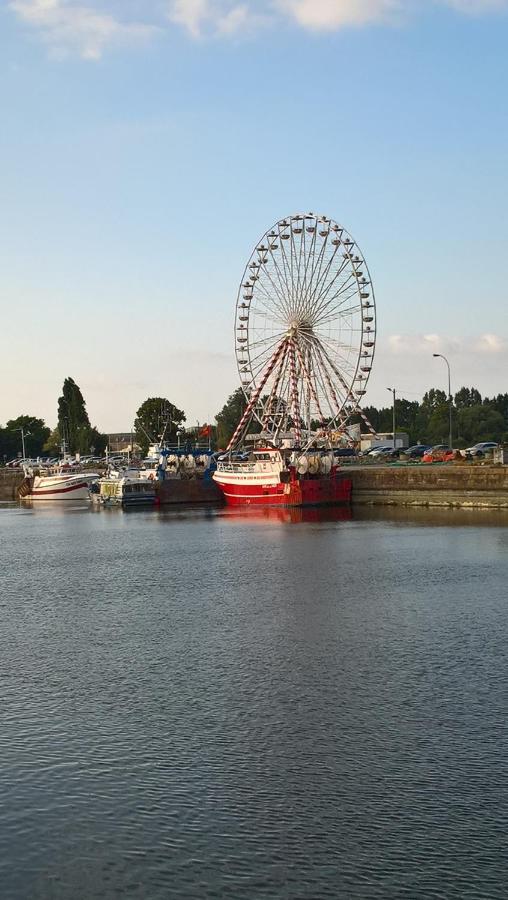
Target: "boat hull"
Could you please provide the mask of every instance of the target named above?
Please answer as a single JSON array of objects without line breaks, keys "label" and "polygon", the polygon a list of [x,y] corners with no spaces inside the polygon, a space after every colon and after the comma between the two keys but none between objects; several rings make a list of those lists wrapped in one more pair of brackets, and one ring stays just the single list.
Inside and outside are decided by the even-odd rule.
[{"label": "boat hull", "polygon": [[231,506],[267,505],[292,507],[305,506],[323,506],[347,504],[351,502],[352,483],[350,479],[338,474],[320,477],[296,479],[287,483],[278,482],[270,484],[250,484],[244,480],[236,482],[230,477],[222,480],[218,472],[213,475],[222,492],[226,503]]},{"label": "boat hull", "polygon": [[32,489],[32,493],[23,498],[30,501],[39,500],[60,500],[64,501],[75,500],[89,500],[89,488],[87,482],[81,484],[42,489]]},{"label": "boat hull", "polygon": [[66,501],[89,500],[89,485],[100,476],[93,474],[61,474],[63,475],[36,476],[26,478],[19,489],[19,499],[29,501]]}]

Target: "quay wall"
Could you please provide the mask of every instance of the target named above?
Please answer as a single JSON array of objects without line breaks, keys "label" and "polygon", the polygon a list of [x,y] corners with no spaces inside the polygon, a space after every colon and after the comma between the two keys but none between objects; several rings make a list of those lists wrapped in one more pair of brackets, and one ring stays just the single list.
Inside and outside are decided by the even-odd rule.
[{"label": "quay wall", "polygon": [[208,478],[173,479],[169,478],[164,481],[156,483],[156,488],[159,499],[161,505],[180,504],[196,504],[215,505],[224,503],[224,498],[215,481]]},{"label": "quay wall", "polygon": [[6,468],[0,468],[0,501],[11,501],[17,499],[17,491],[23,480],[24,476],[22,472]]},{"label": "quay wall", "polygon": [[476,507],[481,508],[508,508],[508,466],[458,465],[450,465],[365,467],[359,468],[352,467],[349,473],[353,483],[353,504],[406,506]]}]

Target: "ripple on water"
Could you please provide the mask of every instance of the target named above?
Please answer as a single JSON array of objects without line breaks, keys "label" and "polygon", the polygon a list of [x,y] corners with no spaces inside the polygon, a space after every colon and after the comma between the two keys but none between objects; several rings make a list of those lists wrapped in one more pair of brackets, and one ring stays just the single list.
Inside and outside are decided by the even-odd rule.
[{"label": "ripple on water", "polygon": [[505,898],[508,873],[506,846],[508,803],[506,642],[507,529],[502,519],[493,525],[442,517],[435,523],[375,515],[349,521],[231,517],[226,513],[99,515],[81,511],[27,512],[1,510],[0,606],[1,754],[0,881],[4,898],[179,897],[230,898]]}]

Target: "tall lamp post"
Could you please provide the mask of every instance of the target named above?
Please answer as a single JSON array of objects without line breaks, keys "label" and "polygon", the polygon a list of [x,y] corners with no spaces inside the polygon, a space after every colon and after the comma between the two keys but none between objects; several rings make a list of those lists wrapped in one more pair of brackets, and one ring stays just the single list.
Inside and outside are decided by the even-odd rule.
[{"label": "tall lamp post", "polygon": [[448,394],[449,416],[449,445],[450,451],[453,447],[452,438],[452,405],[451,386],[451,382],[450,367],[448,359],[442,354],[434,353],[432,357],[439,358],[444,360],[447,366],[448,374]]},{"label": "tall lamp post", "polygon": [[[25,438],[31,435],[31,431],[25,431],[24,426],[20,426],[22,427],[15,429],[21,433],[22,445],[22,455],[23,459],[26,459]],[[29,422],[28,425],[32,424],[32,422]]]},{"label": "tall lamp post", "polygon": [[391,394],[392,392],[393,400],[392,414],[393,418],[392,420],[393,432],[393,449],[396,450],[396,389],[392,388],[386,388]]}]

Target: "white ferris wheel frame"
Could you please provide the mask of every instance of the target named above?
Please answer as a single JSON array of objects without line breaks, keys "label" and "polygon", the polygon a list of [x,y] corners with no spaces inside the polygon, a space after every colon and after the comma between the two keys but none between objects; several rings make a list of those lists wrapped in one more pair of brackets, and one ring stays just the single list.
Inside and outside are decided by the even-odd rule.
[{"label": "white ferris wheel frame", "polygon": [[230,447],[235,445],[253,415],[261,423],[263,430],[277,434],[290,419],[298,442],[305,430],[311,437],[311,414],[320,421],[323,431],[343,428],[354,414],[361,413],[360,405],[365,394],[375,354],[376,336],[376,305],[371,276],[364,256],[357,243],[343,226],[326,216],[309,213],[289,216],[275,223],[256,244],[245,267],[236,302],[235,325],[235,352],[242,389],[248,402],[247,409],[230,442]]}]

